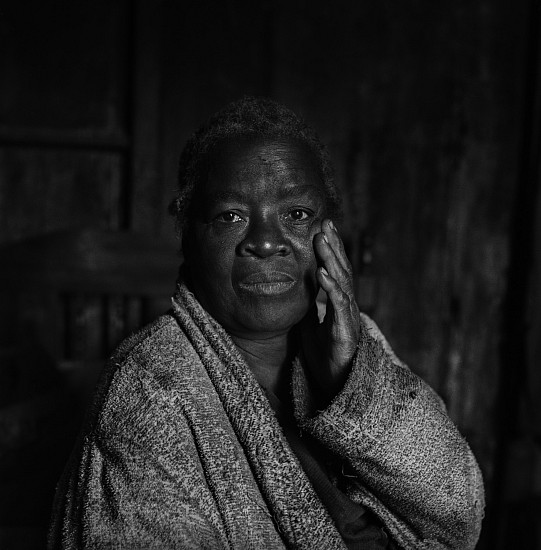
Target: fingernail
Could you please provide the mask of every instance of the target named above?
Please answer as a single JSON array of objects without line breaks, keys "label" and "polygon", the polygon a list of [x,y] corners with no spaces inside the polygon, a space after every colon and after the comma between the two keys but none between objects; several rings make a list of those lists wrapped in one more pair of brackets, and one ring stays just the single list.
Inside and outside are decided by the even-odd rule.
[{"label": "fingernail", "polygon": [[332,220],[329,220],[329,224],[328,224],[330,228],[331,229],[336,231],[336,228],[333,223]]},{"label": "fingernail", "polygon": [[323,276],[328,277],[329,275],[327,271],[324,267],[321,267],[320,270]]}]

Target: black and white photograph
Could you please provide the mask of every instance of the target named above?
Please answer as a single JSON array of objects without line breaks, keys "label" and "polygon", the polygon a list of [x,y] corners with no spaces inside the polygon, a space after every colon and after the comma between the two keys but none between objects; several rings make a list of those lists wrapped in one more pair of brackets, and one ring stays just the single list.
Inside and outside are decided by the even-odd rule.
[{"label": "black and white photograph", "polygon": [[226,550],[541,550],[541,1],[315,0],[0,0],[0,550],[155,549]]}]

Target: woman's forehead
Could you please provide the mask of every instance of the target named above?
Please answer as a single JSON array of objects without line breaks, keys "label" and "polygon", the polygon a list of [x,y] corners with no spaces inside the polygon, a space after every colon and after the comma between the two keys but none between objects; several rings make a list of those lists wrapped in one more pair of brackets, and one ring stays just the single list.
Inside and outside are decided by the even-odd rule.
[{"label": "woman's forehead", "polygon": [[220,188],[212,188],[202,193],[199,197],[203,204],[210,206],[225,203],[241,203],[258,202],[264,200],[270,200],[277,205],[286,202],[295,202],[326,203],[326,198],[323,189],[317,185],[299,185],[288,183],[277,185],[269,185],[263,181],[258,180],[256,181],[246,181],[242,182],[237,185],[226,185]]},{"label": "woman's forehead", "polygon": [[275,184],[280,183],[286,186],[323,185],[323,178],[317,160],[311,150],[303,143],[290,139],[252,139],[243,137],[239,139],[225,141],[214,149],[208,160],[208,178],[207,182],[211,187],[218,182],[222,184],[238,184],[256,180]]}]

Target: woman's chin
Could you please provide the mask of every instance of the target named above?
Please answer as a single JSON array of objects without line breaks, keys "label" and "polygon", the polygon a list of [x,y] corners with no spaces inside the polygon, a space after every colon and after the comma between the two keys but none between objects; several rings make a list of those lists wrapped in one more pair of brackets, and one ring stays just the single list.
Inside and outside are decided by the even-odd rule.
[{"label": "woman's chin", "polygon": [[245,333],[262,334],[278,334],[288,332],[297,324],[301,321],[308,311],[308,304],[268,304],[254,309],[250,308],[245,309],[239,323],[244,329]]}]

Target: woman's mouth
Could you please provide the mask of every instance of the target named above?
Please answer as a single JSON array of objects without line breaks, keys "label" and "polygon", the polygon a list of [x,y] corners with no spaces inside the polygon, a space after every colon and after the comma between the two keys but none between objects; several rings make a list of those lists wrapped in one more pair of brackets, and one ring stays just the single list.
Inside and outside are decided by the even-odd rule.
[{"label": "woman's mouth", "polygon": [[296,280],[290,275],[286,273],[277,271],[272,271],[268,272],[259,272],[253,273],[242,279],[238,286],[244,291],[253,294],[263,296],[274,296],[282,294],[290,290],[296,284]]}]

